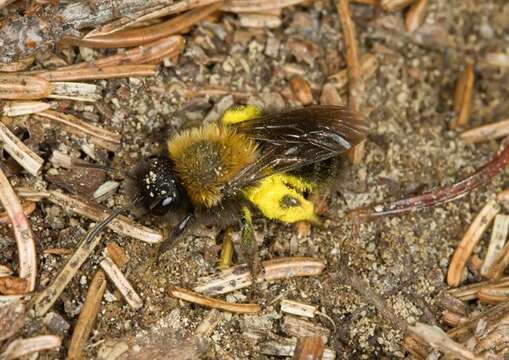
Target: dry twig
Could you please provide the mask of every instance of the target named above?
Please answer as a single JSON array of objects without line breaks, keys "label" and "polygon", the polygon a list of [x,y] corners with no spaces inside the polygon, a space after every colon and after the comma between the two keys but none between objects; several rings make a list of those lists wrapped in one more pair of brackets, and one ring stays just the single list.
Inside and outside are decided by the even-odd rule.
[{"label": "dry twig", "polygon": [[352,210],[349,214],[351,217],[363,220],[377,217],[397,214],[429,208],[452,201],[459,199],[483,184],[486,183],[501,172],[507,165],[509,161],[509,144],[504,147],[502,151],[494,156],[490,161],[478,169],[471,175],[451,185],[438,188],[425,192],[420,195],[410,196],[385,205],[381,204],[377,204]]},{"label": "dry twig", "polygon": [[58,70],[48,71],[37,74],[37,77],[43,79],[54,82],[63,81],[77,81],[111,79],[128,77],[143,76],[154,76],[157,71],[157,67],[154,65],[140,64],[142,65],[123,65],[109,66],[97,68],[82,68],[65,70]]},{"label": "dry twig", "polygon": [[[323,262],[311,258],[301,257],[296,257],[292,258],[283,258],[261,262],[262,268],[259,275],[256,279],[257,284],[263,281],[270,281],[298,276],[314,276],[319,274],[324,270],[325,266]],[[215,275],[200,278],[201,285],[196,286],[193,290],[207,295],[216,295],[223,294],[251,286],[252,282],[252,278],[250,270],[248,266],[244,264],[227,269]]]},{"label": "dry twig", "polygon": [[459,285],[462,279],[465,266],[475,247],[479,242],[481,237],[494,218],[501,210],[500,206],[494,201],[489,201],[483,208],[476,217],[465,234],[463,238],[457,247],[454,253],[449,266],[447,277],[447,283],[451,286],[455,287]]},{"label": "dry twig", "polygon": [[37,176],[44,162],[44,160],[29,148],[20,140],[0,121],[0,140],[2,143],[3,147],[17,162],[21,166],[29,173],[34,176]]},{"label": "dry twig", "polygon": [[72,335],[67,356],[68,359],[79,359],[83,356],[81,354],[92,329],[99,311],[102,298],[106,289],[106,278],[105,274],[102,270],[98,270],[90,283],[86,298],[82,308],[77,322]]},{"label": "dry twig", "polygon": [[201,305],[207,307],[235,313],[255,314],[261,311],[260,305],[256,304],[240,304],[228,302],[220,300],[205,296],[183,288],[175,287],[169,290],[170,295],[176,298],[180,299]]},{"label": "dry twig", "polygon": [[13,229],[18,248],[19,264],[19,276],[28,280],[29,284],[28,291],[34,291],[37,273],[35,245],[34,238],[31,227],[24,213],[20,202],[3,171],[0,168],[0,200],[10,219]]}]

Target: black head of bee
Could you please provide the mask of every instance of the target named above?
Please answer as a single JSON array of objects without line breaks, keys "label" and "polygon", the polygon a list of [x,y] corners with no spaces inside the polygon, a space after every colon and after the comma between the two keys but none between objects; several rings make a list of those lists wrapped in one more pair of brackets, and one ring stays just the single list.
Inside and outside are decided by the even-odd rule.
[{"label": "black head of bee", "polygon": [[144,172],[139,180],[139,188],[142,195],[142,201],[147,210],[154,215],[164,215],[170,210],[178,209],[188,205],[187,196],[179,181],[178,177],[174,174],[172,163],[170,159],[162,157],[158,157],[148,160],[147,168]]}]

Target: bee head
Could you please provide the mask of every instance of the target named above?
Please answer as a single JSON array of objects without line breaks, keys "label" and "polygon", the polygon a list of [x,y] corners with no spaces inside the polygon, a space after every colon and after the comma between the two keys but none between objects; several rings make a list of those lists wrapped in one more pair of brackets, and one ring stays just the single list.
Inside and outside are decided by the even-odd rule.
[{"label": "bee head", "polygon": [[187,204],[187,197],[184,190],[180,184],[179,180],[174,172],[171,160],[163,157],[158,157],[148,160],[148,168],[141,176],[139,185],[142,195],[142,201],[147,209],[153,214],[158,215],[163,215],[169,211],[183,207]]}]

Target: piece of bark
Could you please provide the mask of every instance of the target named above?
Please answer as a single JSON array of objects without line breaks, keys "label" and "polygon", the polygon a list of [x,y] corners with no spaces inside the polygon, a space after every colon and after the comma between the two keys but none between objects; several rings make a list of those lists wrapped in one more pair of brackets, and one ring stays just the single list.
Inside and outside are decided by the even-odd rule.
[{"label": "piece of bark", "polygon": [[77,35],[79,30],[87,28],[93,28],[121,17],[127,17],[132,14],[140,11],[162,5],[168,5],[169,0],[125,0],[121,1],[87,1],[71,2],[61,6],[56,6],[49,4],[43,5],[39,11],[31,16],[15,15],[6,18],[0,25],[0,63],[9,63],[20,60],[38,52],[50,49],[60,40],[63,35]]}]

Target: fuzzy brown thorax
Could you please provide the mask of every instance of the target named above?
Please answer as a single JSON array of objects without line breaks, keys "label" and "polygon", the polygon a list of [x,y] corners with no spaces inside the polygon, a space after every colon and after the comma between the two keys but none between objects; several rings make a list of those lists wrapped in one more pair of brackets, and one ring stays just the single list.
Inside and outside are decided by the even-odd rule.
[{"label": "fuzzy brown thorax", "polygon": [[215,124],[211,124],[181,132],[168,141],[169,158],[174,162],[174,169],[187,191],[188,196],[194,206],[210,207],[219,203],[222,197],[221,188],[236,176],[238,172],[256,159],[257,155],[257,148],[255,142],[229,128]]}]

